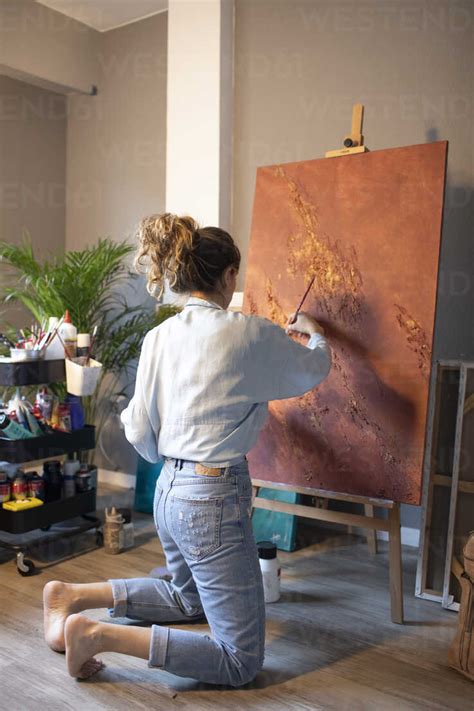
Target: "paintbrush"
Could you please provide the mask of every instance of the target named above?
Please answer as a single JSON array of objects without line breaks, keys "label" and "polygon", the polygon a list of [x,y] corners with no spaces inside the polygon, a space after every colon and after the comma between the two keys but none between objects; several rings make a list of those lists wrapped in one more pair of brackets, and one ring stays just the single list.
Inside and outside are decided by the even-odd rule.
[{"label": "paintbrush", "polygon": [[316,275],[314,275],[309,284],[298,306],[294,315],[290,321],[289,320],[289,325],[293,324],[297,321],[298,315],[305,301],[314,282],[315,281]]},{"label": "paintbrush", "polygon": [[86,366],[88,366],[92,355],[92,351],[96,338],[98,328],[97,324],[93,329],[92,336],[89,347],[89,351],[86,362]]},{"label": "paintbrush", "polygon": [[69,354],[67,347],[64,342],[59,332],[57,332],[56,335],[64,349],[66,359],[72,360],[71,356]]},{"label": "paintbrush", "polygon": [[42,351],[48,347],[57,333],[60,327],[64,321],[64,316],[62,316],[56,325],[52,330],[48,329],[48,330],[42,337],[38,345],[38,350]]}]

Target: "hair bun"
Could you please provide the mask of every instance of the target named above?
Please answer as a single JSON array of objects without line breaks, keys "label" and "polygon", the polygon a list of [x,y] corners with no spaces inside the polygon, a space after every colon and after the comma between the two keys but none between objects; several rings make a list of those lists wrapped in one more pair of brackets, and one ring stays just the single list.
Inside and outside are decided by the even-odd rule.
[{"label": "hair bun", "polygon": [[165,280],[169,282],[170,289],[179,293],[185,293],[193,290],[212,291],[225,266],[234,265],[238,268],[240,264],[240,253],[228,232],[216,227],[200,227],[196,220],[189,216],[180,217],[172,213],[150,215],[140,222],[137,233],[139,247],[135,262],[136,269],[147,273],[147,290],[154,295],[158,287],[160,297],[163,292]]}]

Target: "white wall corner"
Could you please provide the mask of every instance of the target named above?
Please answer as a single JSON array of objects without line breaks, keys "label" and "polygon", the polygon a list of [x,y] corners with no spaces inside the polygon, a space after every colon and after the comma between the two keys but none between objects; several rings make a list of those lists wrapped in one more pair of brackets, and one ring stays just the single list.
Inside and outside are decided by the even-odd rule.
[{"label": "white wall corner", "polygon": [[166,179],[166,209],[177,214],[190,214],[203,225],[217,225],[229,230],[231,215],[232,142],[234,0],[208,0],[204,3],[197,3],[193,0],[170,0],[168,14],[167,124]]}]

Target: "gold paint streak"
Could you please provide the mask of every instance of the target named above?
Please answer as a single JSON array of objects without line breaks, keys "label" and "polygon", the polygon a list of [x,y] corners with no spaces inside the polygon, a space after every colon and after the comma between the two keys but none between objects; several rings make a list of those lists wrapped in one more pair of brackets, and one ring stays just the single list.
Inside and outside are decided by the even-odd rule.
[{"label": "gold paint streak", "polygon": [[[295,181],[288,177],[280,165],[274,173],[286,181],[290,196],[290,205],[296,212],[302,225],[304,234],[290,234],[287,240],[289,256],[287,262],[287,273],[292,277],[308,282],[316,274],[314,288],[317,298],[330,317],[339,318],[357,327],[360,316],[362,297],[362,277],[357,267],[357,257],[354,247],[345,255],[338,241],[332,242],[328,235],[322,231],[314,206],[304,199]],[[336,308],[338,301],[340,305]]]},{"label": "gold paint streak", "polygon": [[398,311],[396,318],[402,330],[405,334],[408,346],[417,356],[419,369],[425,379],[429,378],[431,355],[431,350],[429,346],[427,337],[425,332],[418,321],[402,306],[395,304],[393,305]]},{"label": "gold paint streak", "polygon": [[283,310],[274,294],[272,285],[270,280],[267,278],[265,293],[269,315],[270,320],[284,328],[288,320],[288,317]]}]

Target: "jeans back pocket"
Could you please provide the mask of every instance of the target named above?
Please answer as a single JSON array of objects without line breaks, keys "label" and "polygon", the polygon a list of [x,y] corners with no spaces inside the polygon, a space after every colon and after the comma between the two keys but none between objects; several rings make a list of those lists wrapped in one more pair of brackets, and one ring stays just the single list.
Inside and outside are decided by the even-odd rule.
[{"label": "jeans back pocket", "polygon": [[170,508],[171,530],[176,543],[185,557],[195,561],[200,560],[219,548],[221,541],[221,524],[223,500],[216,498],[189,498],[172,495],[170,499]]}]

